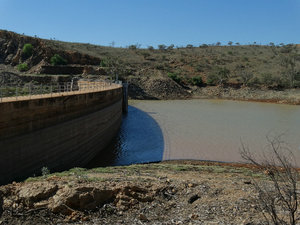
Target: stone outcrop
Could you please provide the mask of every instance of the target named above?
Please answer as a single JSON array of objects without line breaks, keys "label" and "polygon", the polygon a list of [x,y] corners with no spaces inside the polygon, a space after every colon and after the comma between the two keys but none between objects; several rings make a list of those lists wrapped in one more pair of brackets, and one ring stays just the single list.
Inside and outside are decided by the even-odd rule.
[{"label": "stone outcrop", "polygon": [[[114,203],[118,209],[126,210],[140,202],[152,202],[157,191],[147,189],[134,185],[122,185],[106,187],[102,185],[84,184],[71,184],[65,185],[60,182],[53,182],[41,181],[27,184],[25,185],[8,185],[3,188],[5,189],[9,189],[5,203],[5,207],[33,209],[46,208],[55,213],[59,213],[65,215],[72,215],[74,212],[90,210],[94,210],[98,207],[102,207],[106,203]],[[0,191],[0,214],[3,205],[2,196]]]},{"label": "stone outcrop", "polygon": [[133,78],[129,80],[129,96],[138,99],[182,99],[190,97],[190,93],[189,93],[181,86],[171,79],[163,77],[143,77],[139,78]]},{"label": "stone outcrop", "polygon": [[[43,39],[26,36],[3,30],[0,30],[0,63],[11,64],[12,66],[16,66],[20,63],[26,62],[30,67],[36,66],[44,61],[49,64],[51,58],[54,54],[58,54],[67,60],[68,64],[89,65],[99,65],[101,60],[99,58],[79,52],[75,51],[67,50],[62,50],[54,46],[49,46],[49,41]],[[25,43],[31,43],[33,47],[33,54],[27,58],[22,55],[22,49]]]}]

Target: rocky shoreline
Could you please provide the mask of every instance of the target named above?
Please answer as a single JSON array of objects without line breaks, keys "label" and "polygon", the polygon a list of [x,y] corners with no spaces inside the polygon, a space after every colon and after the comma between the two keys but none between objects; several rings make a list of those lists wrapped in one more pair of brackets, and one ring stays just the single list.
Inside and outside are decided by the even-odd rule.
[{"label": "rocky shoreline", "polygon": [[299,105],[300,103],[300,89],[288,89],[280,90],[260,89],[245,87],[240,88],[236,88],[228,87],[230,88],[218,87],[206,87],[197,89],[193,93],[193,98],[212,98],[232,100],[249,101],[272,103],[284,104]]},{"label": "rocky shoreline", "polygon": [[77,168],[65,172],[46,175],[36,178],[31,178],[22,183],[13,183],[0,187],[0,192],[3,198],[3,203],[0,207],[4,210],[0,221],[0,225],[7,224],[264,224],[261,222],[262,216],[256,207],[257,199],[257,194],[252,184],[253,179],[264,180],[263,175],[250,166],[246,166],[194,161],[170,161],[160,163],[114,167],[98,168],[88,170]]}]

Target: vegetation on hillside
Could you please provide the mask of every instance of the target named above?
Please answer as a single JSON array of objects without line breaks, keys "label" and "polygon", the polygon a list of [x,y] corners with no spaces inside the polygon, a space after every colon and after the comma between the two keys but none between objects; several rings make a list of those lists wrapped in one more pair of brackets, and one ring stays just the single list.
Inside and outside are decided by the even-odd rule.
[{"label": "vegetation on hillside", "polygon": [[[227,45],[223,45],[219,42],[215,44],[203,44],[196,46],[189,44],[184,47],[160,44],[156,47],[141,48],[141,44],[134,44],[125,48],[117,47],[108,47],[88,44],[65,42],[33,38],[9,32],[1,31],[0,35],[9,42],[15,40],[14,45],[19,46],[24,41],[26,43],[21,50],[23,55],[33,56],[25,62],[32,67],[42,62],[46,62],[55,65],[75,64],[86,65],[97,65],[105,69],[107,73],[113,76],[118,75],[120,79],[129,80],[132,78],[151,77],[170,77],[183,87],[194,85],[200,86],[211,85],[240,87],[242,86],[272,88],[287,88],[300,87],[300,46],[295,44],[285,44],[275,45],[273,42],[268,45],[259,45],[255,43],[247,45],[243,45],[229,41]],[[13,65],[18,65],[12,59],[11,55],[16,54],[18,49],[12,50],[7,48],[8,44],[1,47],[0,52],[4,54],[4,61]],[[32,44],[28,43],[35,43],[33,48]],[[13,51],[8,53],[9,50]]]},{"label": "vegetation on hillside", "polygon": [[33,48],[32,44],[28,43],[27,43],[23,46],[22,53],[24,57],[30,57],[33,53]]},{"label": "vegetation on hillside", "polygon": [[50,60],[51,64],[56,66],[57,65],[65,65],[67,64],[67,60],[62,57],[58,54],[55,54]]},{"label": "vegetation on hillside", "polygon": [[190,45],[183,47],[179,47],[160,45],[155,49],[152,45],[145,49],[141,49],[139,44],[131,45],[127,48],[120,48],[106,47],[88,44],[72,43],[53,41],[48,41],[48,44],[54,48],[76,51],[104,59],[101,63],[101,66],[107,66],[107,61],[118,61],[117,65],[112,65],[123,79],[127,79],[130,75],[138,77],[147,76],[155,76],[158,74],[163,74],[171,78],[181,85],[194,84],[193,79],[195,77],[202,80],[201,85],[219,85],[248,86],[274,88],[288,88],[300,86],[300,51],[298,46],[293,44],[275,46],[272,42],[268,45],[244,45],[229,43],[226,47],[219,44],[210,45],[204,44],[197,47]]},{"label": "vegetation on hillside", "polygon": [[20,72],[23,72],[29,70],[28,64],[26,63],[22,63],[17,66],[17,67]]}]

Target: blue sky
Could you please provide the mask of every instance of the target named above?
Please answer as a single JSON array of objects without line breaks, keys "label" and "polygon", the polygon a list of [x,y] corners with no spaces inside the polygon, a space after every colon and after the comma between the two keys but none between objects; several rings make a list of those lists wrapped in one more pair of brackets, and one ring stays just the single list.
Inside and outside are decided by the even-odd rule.
[{"label": "blue sky", "polygon": [[182,46],[189,44],[197,46],[204,43],[209,44],[219,42],[225,44],[230,41],[246,44],[255,42],[263,44],[273,43],[300,43],[300,0],[25,0],[0,0],[0,28],[32,36],[36,35],[42,38],[53,38],[64,41],[90,43],[102,45],[110,45],[113,41],[116,46],[126,46],[137,43],[145,47],[151,45],[155,47],[159,44]]}]

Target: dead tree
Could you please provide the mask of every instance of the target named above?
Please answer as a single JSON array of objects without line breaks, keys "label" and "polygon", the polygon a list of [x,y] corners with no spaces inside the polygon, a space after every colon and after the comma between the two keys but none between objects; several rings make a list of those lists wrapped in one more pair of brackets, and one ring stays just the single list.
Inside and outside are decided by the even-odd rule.
[{"label": "dead tree", "polygon": [[256,158],[251,152],[249,148],[242,143],[240,151],[242,158],[248,162],[256,165],[259,170],[265,174],[266,178],[265,180],[253,180],[252,184],[257,192],[258,193],[257,206],[262,213],[268,224],[283,225],[295,225],[300,218],[298,208],[299,201],[297,183],[299,174],[297,170],[294,156],[284,141],[281,140],[281,136],[271,138],[267,136],[268,146],[268,153],[264,152],[261,158]]}]

